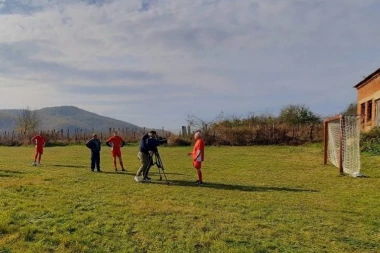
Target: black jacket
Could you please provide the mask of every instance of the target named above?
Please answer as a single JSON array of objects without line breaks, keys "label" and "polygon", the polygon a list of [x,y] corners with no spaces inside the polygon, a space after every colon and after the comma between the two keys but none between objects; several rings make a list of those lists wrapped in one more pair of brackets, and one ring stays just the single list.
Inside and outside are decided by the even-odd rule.
[{"label": "black jacket", "polygon": [[155,141],[148,141],[150,140],[154,140],[147,134],[146,134],[141,138],[140,142],[139,151],[143,153],[149,153],[149,151],[157,151],[157,145],[155,145]]},{"label": "black jacket", "polygon": [[90,152],[100,152],[101,150],[101,141],[99,139],[95,139],[94,138],[90,139],[85,145],[92,151]]}]

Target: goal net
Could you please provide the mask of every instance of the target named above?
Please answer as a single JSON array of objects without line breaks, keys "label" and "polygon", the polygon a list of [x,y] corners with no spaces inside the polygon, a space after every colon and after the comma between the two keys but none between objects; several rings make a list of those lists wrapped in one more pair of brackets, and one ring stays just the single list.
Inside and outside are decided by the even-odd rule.
[{"label": "goal net", "polygon": [[327,119],[324,122],[325,136],[324,154],[325,164],[327,164],[327,160],[340,169],[340,174],[348,174],[354,177],[360,176],[360,116],[342,116],[342,115]]}]

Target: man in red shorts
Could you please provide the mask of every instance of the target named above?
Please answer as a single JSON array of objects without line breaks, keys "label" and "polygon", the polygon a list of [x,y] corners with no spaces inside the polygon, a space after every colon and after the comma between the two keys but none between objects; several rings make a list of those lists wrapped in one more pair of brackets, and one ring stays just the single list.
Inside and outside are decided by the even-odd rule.
[{"label": "man in red shorts", "polygon": [[193,149],[193,151],[187,154],[192,156],[193,164],[194,167],[197,171],[198,176],[198,180],[195,182],[199,185],[203,184],[203,181],[201,168],[202,163],[204,160],[204,149],[205,145],[203,139],[201,138],[201,134],[200,132],[196,132],[194,135],[195,143]]},{"label": "man in red shorts", "polygon": [[38,161],[38,165],[42,164],[41,163],[41,157],[43,153],[43,148],[45,145],[45,139],[42,135],[42,132],[40,132],[31,139],[32,143],[35,143],[35,154],[34,161],[32,165],[35,166],[37,165],[37,161]]},{"label": "man in red shorts", "polygon": [[119,136],[117,135],[117,131],[114,131],[113,136],[106,140],[106,145],[110,147],[111,147],[111,152],[112,152],[114,168],[115,171],[118,171],[116,163],[116,158],[120,159],[119,160],[120,165],[122,169],[122,171],[126,171],[124,168],[122,159],[121,154],[121,146],[122,148],[125,144],[125,141]]}]

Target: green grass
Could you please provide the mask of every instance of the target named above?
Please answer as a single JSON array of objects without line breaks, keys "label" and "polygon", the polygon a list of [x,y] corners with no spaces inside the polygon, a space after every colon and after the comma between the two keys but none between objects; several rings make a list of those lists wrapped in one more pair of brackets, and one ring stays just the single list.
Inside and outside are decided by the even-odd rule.
[{"label": "green grass", "polygon": [[192,147],[161,147],[160,152],[170,186],[166,185],[164,180],[159,182],[156,166],[151,171],[153,182],[149,184],[135,183],[133,177],[139,166],[136,146],[123,148],[123,157],[128,173],[113,173],[110,150],[105,146],[101,156],[102,173],[91,173],[89,167],[89,151],[84,146],[54,147],[45,148],[42,167],[31,167],[34,150],[32,147],[0,147],[0,252],[250,252],[346,252],[380,252],[380,156],[362,155],[362,172],[370,178],[354,178],[339,175],[337,167],[322,165],[323,155],[321,145],[300,147],[272,146],[238,147],[207,147],[203,171],[206,184],[202,186],[195,186],[196,174],[187,155]]}]

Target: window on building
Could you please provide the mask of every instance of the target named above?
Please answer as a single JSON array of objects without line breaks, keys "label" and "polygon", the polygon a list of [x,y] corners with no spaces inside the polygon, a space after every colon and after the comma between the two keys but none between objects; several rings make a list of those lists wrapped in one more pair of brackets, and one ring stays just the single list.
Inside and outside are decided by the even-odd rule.
[{"label": "window on building", "polygon": [[363,124],[365,121],[365,120],[364,116],[366,115],[365,108],[365,103],[363,103],[360,105],[360,109],[361,121]]},{"label": "window on building", "polygon": [[367,118],[367,122],[372,120],[372,100],[371,100],[367,102],[367,112],[366,114]]},{"label": "window on building", "polygon": [[375,111],[374,115],[375,121],[375,126],[380,126],[380,99],[379,99],[375,101]]}]

